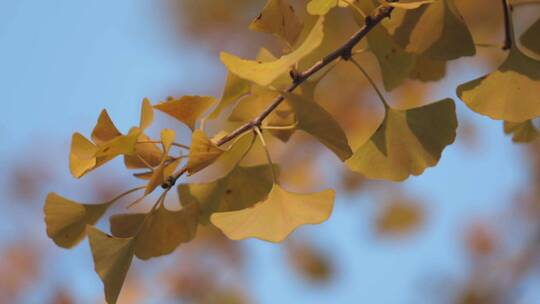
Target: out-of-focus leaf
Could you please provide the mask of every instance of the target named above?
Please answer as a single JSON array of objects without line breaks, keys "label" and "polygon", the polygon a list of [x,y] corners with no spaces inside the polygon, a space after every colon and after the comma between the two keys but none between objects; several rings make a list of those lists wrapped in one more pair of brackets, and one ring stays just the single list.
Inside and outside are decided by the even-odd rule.
[{"label": "out-of-focus leaf", "polygon": [[454,141],[456,133],[457,123],[454,101],[450,99],[445,99],[432,104],[404,111],[387,108],[385,120],[368,142],[359,147],[353,155],[346,163],[351,170],[362,174],[369,178],[397,181],[405,180],[410,175],[419,175],[428,167],[434,166],[440,158],[443,149]]},{"label": "out-of-focus leaf", "polygon": [[[200,215],[199,219],[202,224],[208,224],[210,215],[216,212],[234,211],[244,209],[252,206],[257,202],[263,200],[271,190],[273,182],[269,166],[265,164],[257,166],[249,167],[238,166],[225,176],[209,183],[201,183],[181,184],[177,187],[180,200],[183,205],[198,204],[200,208]],[[274,171],[276,172],[278,168],[275,166]]]},{"label": "out-of-focus leaf", "polygon": [[210,140],[202,130],[199,129],[194,131],[192,135],[192,139],[187,166],[187,171],[189,175],[191,175],[205,168],[214,162],[224,151],[218,147],[215,143]]},{"label": "out-of-focus leaf", "polygon": [[520,39],[521,43],[527,48],[535,53],[540,56],[540,19],[538,19],[533,25],[524,32]]},{"label": "out-of-focus leaf", "polygon": [[105,291],[105,296],[107,303],[112,304],[116,303],[121,289],[130,266],[134,252],[134,238],[117,238],[106,234],[94,227],[88,226],[87,231],[94,262],[95,270],[103,282]]},{"label": "out-of-focus leaf", "polygon": [[343,7],[349,6],[348,5],[348,3],[338,0],[311,0],[307,5],[306,9],[307,9],[308,13],[312,15],[321,15],[319,16],[325,15],[333,8],[338,6]]},{"label": "out-of-focus leaf", "polygon": [[522,53],[515,45],[511,50],[508,57],[497,70],[489,74],[458,86],[457,90],[457,94],[469,108],[476,112],[494,119],[512,122],[522,122],[540,116],[540,103],[538,97],[540,94],[540,61],[535,60]]},{"label": "out-of-focus leaf", "polygon": [[172,252],[182,243],[188,242],[194,238],[197,228],[199,210],[198,205],[192,204],[184,206],[181,210],[175,211],[167,210],[162,203],[158,208],[152,210],[150,214],[125,214],[115,215],[110,218],[111,230],[112,234],[116,237],[126,238],[135,237],[135,247],[134,252],[137,257],[144,260],[154,257],[168,254]]},{"label": "out-of-focus leaf", "polygon": [[223,52],[220,55],[221,61],[225,64],[229,71],[244,79],[249,80],[262,86],[268,86],[281,75],[288,72],[291,68],[320,45],[323,39],[323,24],[324,18],[320,17],[309,34],[299,47],[290,53],[283,56],[277,60],[269,62],[262,62],[250,60],[245,60],[233,55]]},{"label": "out-of-focus leaf", "polygon": [[207,118],[211,119],[215,119],[218,117],[222,110],[236,101],[241,97],[249,93],[250,89],[250,83],[245,80],[240,78],[234,74],[229,72],[226,81],[222,96],[220,101],[218,105]]},{"label": "out-of-focus leaf", "polygon": [[332,211],[334,200],[334,190],[325,190],[320,192],[308,194],[300,194],[289,192],[283,189],[279,185],[274,184],[267,198],[252,207],[236,211],[222,212],[212,214],[210,218],[211,222],[216,226],[229,238],[234,240],[238,240],[252,237],[272,242],[280,242],[286,238],[289,234],[301,225],[310,224],[319,224],[326,220],[330,215]]},{"label": "out-of-focus leaf", "polygon": [[512,135],[512,141],[519,143],[525,143],[530,142],[534,140],[538,137],[539,133],[538,131],[532,123],[531,120],[527,120],[527,121],[519,123],[515,123],[504,121],[504,133],[507,134]]},{"label": "out-of-focus leaf", "polygon": [[110,205],[110,203],[90,205],[91,204],[81,204],[62,197],[55,193],[48,193],[44,207],[45,221],[47,228],[47,235],[59,246],[65,248],[70,248],[76,245],[86,236],[86,225],[94,225],[98,220],[106,211]]},{"label": "out-of-focus leaf", "polygon": [[399,236],[408,234],[418,229],[418,227],[423,223],[424,213],[422,207],[416,203],[401,200],[399,201],[394,201],[387,204],[377,218],[376,226],[378,234],[389,236]]},{"label": "out-of-focus leaf", "polygon": [[211,107],[216,101],[214,97],[208,96],[184,96],[179,99],[172,98],[153,106],[155,108],[175,118],[188,126],[192,130],[194,130],[197,119]]},{"label": "out-of-focus leaf", "polygon": [[309,244],[304,242],[299,244],[292,242],[292,244],[286,247],[287,249],[289,263],[300,275],[313,282],[324,283],[328,282],[332,277],[333,271],[333,266],[329,258],[323,254],[320,250]]},{"label": "out-of-focus leaf", "polygon": [[298,123],[298,128],[314,136],[322,143],[331,150],[343,161],[349,158],[352,154],[346,135],[336,120],[327,111],[314,101],[305,99],[301,96],[291,93],[285,93],[286,100],[291,105],[295,112]]},{"label": "out-of-focus leaf", "polygon": [[290,46],[294,45],[302,30],[303,24],[300,18],[295,14],[294,9],[288,2],[287,0],[268,0],[262,11],[256,19],[249,25],[249,29],[259,32],[263,32],[273,34],[287,42]]},{"label": "out-of-focus leaf", "polygon": [[118,130],[112,121],[108,114],[106,110],[102,110],[99,117],[96,125],[93,130],[91,137],[94,143],[96,143],[98,146],[110,141],[117,137],[122,135]]}]

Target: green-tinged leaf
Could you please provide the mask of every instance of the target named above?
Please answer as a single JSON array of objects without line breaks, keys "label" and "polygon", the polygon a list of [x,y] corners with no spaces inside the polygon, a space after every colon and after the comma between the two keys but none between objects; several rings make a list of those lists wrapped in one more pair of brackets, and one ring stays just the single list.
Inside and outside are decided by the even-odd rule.
[{"label": "green-tinged leaf", "polygon": [[207,118],[212,119],[216,119],[223,110],[224,109],[235,102],[241,97],[249,93],[250,89],[250,83],[245,80],[240,78],[234,74],[229,72],[226,81],[222,96],[220,101],[218,105]]},{"label": "green-tinged leaf", "polygon": [[224,151],[218,147],[215,143],[210,140],[202,130],[198,129],[192,133],[192,139],[187,166],[187,171],[189,175],[191,175],[205,168],[217,160]]},{"label": "green-tinged leaf", "polygon": [[273,34],[284,40],[290,45],[294,45],[302,30],[303,24],[300,18],[295,15],[294,8],[289,4],[287,0],[268,0],[262,11],[256,19],[249,25],[249,29],[255,31]]},{"label": "green-tinged leaf", "polygon": [[[200,209],[200,214],[199,221],[203,224],[208,224],[210,215],[216,212],[234,211],[244,209],[252,206],[257,202],[263,200],[271,190],[273,182],[269,166],[265,164],[251,167],[246,167],[238,166],[231,171],[224,177],[208,183],[200,183],[182,184],[178,185],[178,192],[180,200],[183,205],[198,204]],[[275,165],[274,171],[278,172],[278,167]]]},{"label": "green-tinged leaf", "polygon": [[74,133],[72,137],[69,161],[70,172],[74,177],[79,178],[89,171],[93,169],[96,165],[96,159],[95,155],[99,148],[79,133]]},{"label": "green-tinged leaf", "polygon": [[540,116],[540,104],[539,100],[540,92],[540,61],[537,61],[527,56],[514,46],[510,51],[509,56],[497,70],[489,74],[458,86],[457,90],[457,94],[469,108],[478,113],[491,117],[492,119],[503,120],[511,122],[522,122]]},{"label": "green-tinged leaf", "polygon": [[194,130],[197,119],[213,105],[216,103],[215,98],[210,96],[184,96],[179,99],[171,98],[164,102],[154,105],[155,108],[175,118],[188,126],[192,130]]},{"label": "green-tinged leaf", "polygon": [[532,124],[531,119],[523,122],[518,123],[514,123],[505,121],[504,124],[504,130],[505,134],[512,135],[512,141],[519,143],[525,143],[530,142],[534,140],[538,137],[539,133],[535,126]]},{"label": "green-tinged leaf", "polygon": [[134,238],[117,238],[106,234],[94,227],[88,226],[87,231],[94,262],[95,270],[103,282],[105,291],[105,296],[107,303],[112,304],[116,303],[121,289],[130,266],[134,252]]},{"label": "green-tinged leaf", "polygon": [[423,6],[417,9],[407,11],[401,25],[397,27],[394,36],[397,42],[404,47],[406,51],[420,55],[424,55],[436,60],[451,60],[466,56],[472,56],[476,53],[474,43],[471,34],[454,4],[454,0],[438,0],[431,4]]},{"label": "green-tinged leaf", "polygon": [[268,86],[281,75],[288,72],[291,68],[320,45],[323,39],[323,24],[324,18],[320,17],[309,34],[299,47],[292,52],[283,56],[277,60],[269,62],[261,62],[250,60],[245,60],[233,55],[223,52],[220,55],[221,61],[225,64],[229,71],[244,79],[249,80],[262,86]]},{"label": "green-tinged leaf", "polygon": [[437,0],[424,0],[420,1],[404,2],[389,2],[382,0],[383,4],[386,5],[394,7],[400,9],[405,9],[407,10],[416,9],[424,5],[433,3],[433,2]]},{"label": "green-tinged leaf", "polygon": [[118,136],[122,135],[118,130],[112,121],[108,114],[106,110],[102,110],[98,119],[96,126],[95,126],[91,135],[92,140],[99,146],[104,144],[112,140]]},{"label": "green-tinged leaf", "polygon": [[323,144],[331,150],[343,161],[349,158],[352,154],[352,152],[348,142],[347,136],[338,123],[327,111],[314,101],[310,100],[307,100],[301,96],[290,93],[285,94],[287,102],[291,105],[295,112],[298,123],[298,128],[310,134],[319,140]]},{"label": "green-tinged leaf", "polygon": [[47,228],[47,235],[59,246],[65,248],[71,248],[80,242],[86,236],[86,225],[94,225],[105,212],[110,205],[110,203],[90,205],[91,204],[82,204],[75,202],[53,193],[48,193],[44,206],[45,220]]},{"label": "green-tinged leaf", "polygon": [[196,233],[199,209],[198,205],[194,204],[184,206],[181,210],[175,211],[167,210],[163,204],[148,214],[123,214],[112,216],[110,220],[112,234],[116,237],[135,237],[135,248],[134,252],[137,257],[144,260],[154,257],[168,254],[172,252],[182,243],[188,242],[193,239]]},{"label": "green-tinged leaf", "polygon": [[382,124],[370,139],[356,150],[353,155],[346,163],[351,170],[362,174],[369,178],[397,181],[405,180],[410,175],[419,175],[427,168],[437,164],[445,147],[453,142],[456,134],[457,122],[454,102],[450,99],[445,99],[432,104],[404,111],[387,108],[385,118]]},{"label": "green-tinged leaf", "polygon": [[331,9],[338,6],[343,7],[349,6],[347,5],[349,4],[344,1],[336,0],[311,0],[307,5],[306,10],[307,8],[308,13],[312,15],[318,15],[322,16],[327,14]]},{"label": "green-tinged leaf", "polygon": [[301,194],[289,192],[283,189],[279,185],[274,184],[271,191],[266,199],[256,204],[252,207],[236,211],[222,212],[212,214],[210,220],[216,226],[229,238],[234,240],[238,240],[252,237],[272,242],[281,242],[293,231],[301,225],[310,224],[318,224],[323,222],[328,219],[333,209],[334,197],[334,190],[325,190],[320,192],[308,194]]},{"label": "green-tinged leaf", "polygon": [[540,19],[538,19],[533,25],[524,32],[520,39],[521,43],[527,48],[535,53],[540,56]]}]

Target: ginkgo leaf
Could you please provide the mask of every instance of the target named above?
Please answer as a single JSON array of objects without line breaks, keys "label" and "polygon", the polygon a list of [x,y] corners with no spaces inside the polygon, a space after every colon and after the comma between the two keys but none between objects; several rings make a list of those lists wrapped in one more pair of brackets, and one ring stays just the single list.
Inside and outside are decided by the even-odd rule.
[{"label": "ginkgo leaf", "polygon": [[229,238],[234,240],[238,240],[252,237],[272,242],[281,242],[293,231],[301,225],[310,224],[318,224],[323,222],[328,219],[332,211],[335,195],[333,190],[325,190],[320,192],[308,194],[301,194],[289,192],[283,189],[279,185],[274,184],[271,191],[266,199],[256,204],[252,207],[236,211],[222,212],[212,214],[210,220],[217,227]]},{"label": "ginkgo leaf", "polygon": [[514,46],[511,50],[508,57],[497,70],[489,74],[458,86],[457,90],[457,94],[464,103],[475,112],[491,117],[492,119],[503,120],[513,122],[520,122],[540,116],[540,104],[538,97],[540,94],[540,61],[537,61],[527,56]]},{"label": "ginkgo leaf", "polygon": [[86,236],[86,226],[95,224],[100,217],[105,213],[110,203],[90,205],[91,204],[81,204],[62,197],[55,193],[48,193],[44,206],[45,220],[47,228],[47,235],[59,246],[65,248],[71,248],[80,242]]},{"label": "ginkgo leaf", "polygon": [[189,175],[191,175],[203,169],[213,163],[224,151],[218,147],[215,143],[210,140],[202,130],[198,129],[192,133],[192,139],[187,166],[187,171]]},{"label": "ginkgo leaf", "polygon": [[262,11],[256,19],[249,25],[249,29],[255,31],[273,34],[286,41],[290,46],[294,45],[302,30],[303,24],[300,18],[295,14],[294,9],[288,2],[287,0],[268,0]]},{"label": "ginkgo leaf", "polygon": [[[174,130],[170,129],[163,129],[161,132],[161,140],[163,147],[163,153],[161,161],[157,168],[153,170],[153,172],[146,187],[144,195],[146,195],[152,192],[153,190],[164,182],[171,170],[169,164],[166,162],[168,158],[168,154],[171,146],[174,142],[175,134]],[[174,170],[179,163],[173,160],[174,167],[171,169]],[[165,172],[165,168],[169,167],[169,172]]]},{"label": "ginkgo leaf", "polygon": [[376,219],[376,228],[378,233],[385,236],[402,236],[415,231],[422,224],[424,217],[424,213],[422,207],[417,203],[406,201],[392,201],[386,205]]},{"label": "ginkgo leaf", "polygon": [[151,142],[150,143],[151,139],[143,133],[141,133],[138,138],[134,153],[133,155],[124,155],[124,163],[127,169],[138,169],[158,166],[160,164],[163,152],[160,149],[155,143]]},{"label": "ginkgo leaf", "polygon": [[99,157],[111,159],[119,155],[134,155],[135,151],[136,144],[141,132],[138,128],[133,128],[128,135],[124,135],[118,136],[112,140],[104,144],[99,146],[94,157],[101,158]]},{"label": "ginkgo leaf", "polygon": [[152,106],[147,98],[144,98],[141,107],[141,112],[139,128],[143,130],[147,129],[152,123],[154,118],[154,115]]},{"label": "ginkgo leaf", "polygon": [[172,252],[182,243],[188,242],[194,238],[197,229],[199,208],[197,204],[187,205],[177,211],[171,211],[165,208],[163,204],[148,214],[125,214],[115,215],[110,218],[111,230],[112,234],[116,237],[135,237],[135,255],[139,258],[145,260],[150,258],[168,254]]},{"label": "ginkgo leaf", "polygon": [[108,304],[112,304],[116,303],[121,289],[130,266],[134,252],[134,238],[117,238],[106,234],[94,227],[88,226],[87,231],[91,248],[96,272],[103,282],[105,291],[105,297]]},{"label": "ginkgo leaf", "polygon": [[538,19],[533,25],[524,32],[520,39],[520,40],[523,45],[524,46],[538,55],[540,55],[540,19]]},{"label": "ginkgo leaf", "polygon": [[106,110],[102,110],[99,117],[96,125],[93,130],[91,137],[95,144],[99,145],[98,146],[110,141],[117,137],[122,135],[118,130],[112,121],[108,114]]},{"label": "ginkgo leaf", "polygon": [[215,119],[218,117],[222,110],[236,101],[241,97],[249,93],[250,89],[250,83],[245,80],[240,78],[234,74],[229,72],[226,81],[222,96],[220,101],[218,105],[207,118],[211,119]]},{"label": "ginkgo leaf", "polygon": [[443,149],[454,141],[456,133],[457,123],[454,101],[450,99],[446,99],[421,107],[408,110],[395,110],[387,107],[385,119],[382,124],[370,139],[358,148],[346,163],[351,170],[362,174],[369,178],[397,181],[405,180],[409,175],[419,175],[428,167],[434,166],[439,160]]},{"label": "ginkgo leaf", "polygon": [[386,5],[401,9],[405,9],[409,10],[412,9],[416,9],[423,5],[432,3],[436,0],[427,0],[408,2],[389,2],[382,0],[383,4]]},{"label": "ginkgo leaf", "polygon": [[432,81],[436,81],[442,79],[446,73],[446,69],[447,61],[441,60],[432,59],[426,56],[422,55],[417,55],[416,57],[415,64],[409,75],[409,78],[419,80],[425,82]]},{"label": "ginkgo leaf", "polygon": [[173,117],[187,125],[192,130],[194,130],[197,119],[211,107],[216,101],[214,97],[208,96],[184,96],[179,99],[172,98],[153,106],[155,108]]},{"label": "ginkgo leaf", "polygon": [[[209,183],[202,183],[180,184],[177,188],[180,200],[183,205],[198,204],[200,209],[200,215],[199,219],[202,224],[208,224],[210,215],[216,212],[234,211],[247,208],[264,199],[271,190],[273,182],[269,166],[265,164],[251,167],[246,167],[238,166],[225,176]],[[278,172],[278,167],[274,166],[274,172]]]},{"label": "ginkgo leaf", "polygon": [[333,8],[338,6],[343,7],[349,6],[347,5],[349,4],[344,1],[336,0],[311,0],[307,5],[306,10],[307,8],[308,13],[312,15],[321,15],[319,16],[325,15]]},{"label": "ginkgo leaf", "polygon": [[220,59],[226,66],[229,71],[244,79],[249,80],[262,86],[268,86],[281,75],[288,72],[291,68],[320,45],[323,39],[323,24],[324,18],[320,17],[317,21],[309,34],[304,41],[300,44],[298,48],[291,52],[274,61],[268,62],[262,62],[250,60],[245,60],[233,55],[223,52],[220,55]]},{"label": "ginkgo leaf", "polygon": [[349,158],[352,154],[352,152],[348,142],[347,136],[338,123],[327,111],[314,101],[305,99],[297,94],[285,93],[286,100],[291,105],[295,112],[298,123],[298,128],[310,134],[319,140],[323,144],[331,150],[343,161]]},{"label": "ginkgo leaf", "polygon": [[406,51],[416,54],[421,54],[429,57],[433,59],[444,60],[451,60],[466,56],[473,56],[476,52],[474,43],[471,34],[454,4],[454,0],[438,0],[431,4],[423,6],[417,9],[406,11],[405,16],[400,26],[397,27],[394,36],[397,42],[404,47]]},{"label": "ginkgo leaf", "polygon": [[72,136],[71,146],[69,160],[70,171],[73,176],[77,178],[81,177],[86,173],[95,167],[96,163],[96,159],[95,155],[99,148],[79,133],[74,133]]},{"label": "ginkgo leaf", "polygon": [[519,143],[525,143],[530,142],[534,140],[538,137],[539,133],[538,131],[531,121],[532,120],[528,120],[523,122],[518,123],[514,123],[505,121],[504,124],[504,134],[512,134],[512,141]]}]

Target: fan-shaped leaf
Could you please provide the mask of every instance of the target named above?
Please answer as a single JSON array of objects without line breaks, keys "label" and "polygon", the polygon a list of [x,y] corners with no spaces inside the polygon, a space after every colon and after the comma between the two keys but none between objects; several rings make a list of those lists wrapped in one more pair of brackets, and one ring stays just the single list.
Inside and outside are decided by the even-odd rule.
[{"label": "fan-shaped leaf", "polygon": [[96,163],[96,159],[95,155],[99,148],[79,133],[73,133],[72,139],[69,160],[70,169],[71,173],[74,177],[79,178],[89,171],[95,167]]},{"label": "fan-shaped leaf", "polygon": [[290,46],[294,45],[302,30],[303,26],[301,19],[295,15],[294,8],[289,4],[287,0],[268,0],[262,11],[256,19],[249,25],[249,29],[259,32],[263,32],[273,34],[286,41]]},{"label": "fan-shaped leaf", "polygon": [[519,143],[525,143],[530,142],[534,140],[538,137],[539,133],[538,131],[532,123],[531,120],[527,120],[527,121],[519,123],[515,123],[504,121],[504,130],[505,134],[512,135],[512,141]]},{"label": "fan-shaped leaf", "polygon": [[184,96],[179,99],[175,99],[171,98],[164,102],[154,105],[155,108],[173,117],[187,125],[192,130],[194,130],[197,119],[211,107],[216,101],[214,97],[208,96]]},{"label": "fan-shaped leaf", "polygon": [[203,169],[213,163],[224,151],[218,147],[215,143],[210,140],[202,130],[199,129],[194,131],[192,135],[192,139],[187,166],[187,171],[189,175],[191,175]]},{"label": "fan-shaped leaf", "polygon": [[236,101],[241,97],[249,93],[250,89],[250,83],[245,80],[240,78],[234,74],[229,72],[226,81],[224,89],[222,95],[221,99],[218,105],[207,118],[211,119],[215,119],[218,117],[222,110]]},{"label": "fan-shaped leaf", "polygon": [[122,135],[118,130],[112,121],[108,114],[106,110],[102,110],[99,117],[96,125],[93,130],[91,137],[92,139],[98,146],[110,141],[117,137]]},{"label": "fan-shaped leaf", "polygon": [[306,9],[307,9],[308,13],[312,15],[321,15],[319,16],[325,15],[333,8],[338,6],[339,5],[341,7],[345,7],[349,5],[345,1],[335,0],[311,0],[307,5]]}]

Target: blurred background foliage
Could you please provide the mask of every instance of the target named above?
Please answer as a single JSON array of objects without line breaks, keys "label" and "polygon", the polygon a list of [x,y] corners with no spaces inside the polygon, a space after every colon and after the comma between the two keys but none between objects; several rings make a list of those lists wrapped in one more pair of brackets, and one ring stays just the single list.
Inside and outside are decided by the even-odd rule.
[{"label": "blurred background foliage", "polygon": [[[282,167],[282,182],[292,189],[307,191],[330,185],[338,189],[337,207],[329,222],[316,227],[302,228],[280,246],[252,240],[237,242],[228,241],[216,228],[202,228],[194,242],[182,246],[172,255],[146,262],[134,262],[119,303],[428,303],[537,303],[540,299],[539,284],[540,234],[540,143],[516,144],[503,133],[501,124],[467,111],[461,103],[458,107],[459,128],[456,144],[448,148],[437,167],[401,183],[371,181],[344,169],[339,161],[309,136],[296,133],[286,144],[273,137],[270,144],[275,159]],[[139,101],[145,96],[155,101],[185,94],[219,95],[225,79],[225,70],[217,58],[221,50],[253,58],[262,45],[277,55],[286,47],[270,36],[246,30],[264,4],[264,0],[160,0],[156,1],[98,1],[91,3],[17,1],[0,3],[0,44],[2,48],[0,86],[5,93],[2,103],[5,119],[0,122],[0,133],[4,139],[0,152],[0,210],[3,214],[0,229],[0,303],[102,303],[101,283],[94,272],[87,241],[71,252],[55,247],[46,236],[41,212],[46,193],[54,189],[87,202],[102,202],[133,185],[135,180],[113,166],[95,171],[79,184],[70,179],[66,161],[71,130],[89,130],[101,108],[107,107],[122,127],[135,119]],[[366,140],[382,120],[383,111],[371,88],[352,65],[340,64],[316,87],[315,99],[334,115],[346,131],[353,147]],[[479,47],[477,57],[449,62],[443,80],[431,83],[410,80],[386,96],[394,107],[405,109],[454,94],[456,84],[497,67],[505,55],[499,48]],[[497,0],[455,0],[477,43],[501,44],[503,40],[502,10]],[[349,37],[358,27],[346,8],[330,12],[323,54]],[[533,5],[516,6],[517,32],[521,33],[538,18],[540,10]],[[367,53],[359,58],[373,77],[381,81],[375,57]],[[293,1],[297,13],[307,18],[303,1]],[[160,115],[160,126],[179,127],[172,120]],[[224,120],[209,125],[216,132]],[[189,131],[184,129],[183,138],[189,138]]]}]

